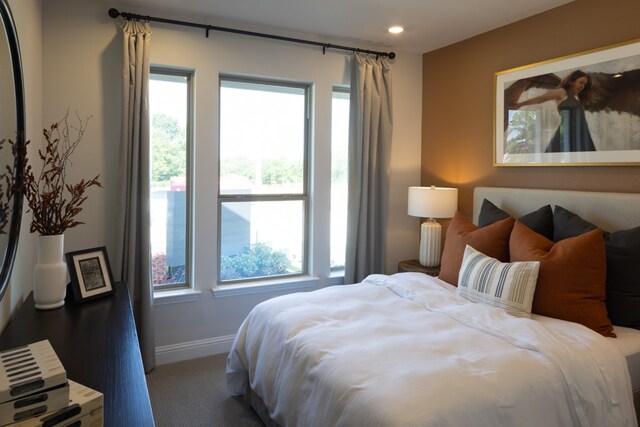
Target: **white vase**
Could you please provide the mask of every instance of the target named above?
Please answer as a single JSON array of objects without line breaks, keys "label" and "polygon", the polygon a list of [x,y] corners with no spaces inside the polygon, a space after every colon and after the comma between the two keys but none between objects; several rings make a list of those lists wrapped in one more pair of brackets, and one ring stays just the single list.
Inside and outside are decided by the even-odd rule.
[{"label": "white vase", "polygon": [[63,306],[66,293],[66,286],[68,282],[68,273],[66,264],[64,260],[64,235],[45,236],[38,236],[37,259],[37,263],[34,268],[34,284],[33,295],[36,308],[44,310],[57,308]]}]

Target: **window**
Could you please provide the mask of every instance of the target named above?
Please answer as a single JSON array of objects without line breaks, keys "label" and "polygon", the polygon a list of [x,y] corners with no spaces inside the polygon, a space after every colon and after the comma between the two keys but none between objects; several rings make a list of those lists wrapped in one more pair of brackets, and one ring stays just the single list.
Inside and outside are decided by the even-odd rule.
[{"label": "window", "polygon": [[157,68],[152,68],[149,85],[149,103],[151,127],[151,229],[152,277],[155,290],[189,285],[190,236],[190,206],[191,194],[189,157],[191,141],[191,73]]},{"label": "window", "polygon": [[349,118],[350,104],[348,87],[334,87],[332,99],[331,138],[331,184],[330,251],[330,264],[331,270],[338,270],[343,269],[345,264],[347,207],[348,195],[348,151],[349,129]]},{"label": "window", "polygon": [[541,123],[540,118],[536,111],[524,110],[509,110],[509,127],[507,137],[505,153],[512,154],[519,154],[540,152],[539,147],[536,147],[534,141],[539,140],[536,136],[540,134]]},{"label": "window", "polygon": [[219,195],[219,279],[224,283],[241,280],[247,280],[306,274],[308,269],[308,172],[307,155],[308,151],[310,88],[308,84],[222,76],[220,82]]}]

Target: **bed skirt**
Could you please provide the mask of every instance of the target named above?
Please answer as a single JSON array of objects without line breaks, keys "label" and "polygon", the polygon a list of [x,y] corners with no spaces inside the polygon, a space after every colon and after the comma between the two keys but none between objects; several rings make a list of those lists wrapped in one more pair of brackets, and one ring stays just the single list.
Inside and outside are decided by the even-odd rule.
[{"label": "bed skirt", "polygon": [[282,427],[270,418],[269,411],[260,396],[251,389],[249,389],[249,393],[244,396],[245,401],[251,406],[258,415],[266,427]]},{"label": "bed skirt", "polygon": [[[245,401],[251,406],[258,415],[266,427],[282,427],[270,418],[269,411],[261,398],[254,392],[250,389],[249,393],[244,396]],[[636,417],[640,426],[640,390],[636,390],[633,394],[634,405],[636,413]]]},{"label": "bed skirt", "polygon": [[[243,399],[257,414],[266,427],[282,427],[282,426],[270,418],[269,411],[261,397],[250,388],[249,389],[249,393],[243,396]],[[640,389],[633,390],[633,402],[638,423],[640,426]]]}]

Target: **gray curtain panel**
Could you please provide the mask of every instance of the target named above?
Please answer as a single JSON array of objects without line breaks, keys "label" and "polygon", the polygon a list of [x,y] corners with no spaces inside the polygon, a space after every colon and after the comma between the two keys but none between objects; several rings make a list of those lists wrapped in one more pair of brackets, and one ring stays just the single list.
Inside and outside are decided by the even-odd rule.
[{"label": "gray curtain panel", "polygon": [[352,60],[350,96],[349,153],[349,179],[345,276],[345,284],[360,282],[369,274],[384,273],[385,267],[386,224],[387,220],[389,162],[392,134],[392,81],[390,63],[386,58],[375,59],[366,55],[354,54]]},{"label": "gray curtain panel", "polygon": [[123,87],[122,121],[119,183],[118,230],[118,253],[115,276],[127,282],[132,302],[145,372],[151,371],[155,365],[155,343],[153,305],[153,287],[151,277],[150,242],[150,130],[148,106],[148,86],[150,66],[149,62],[151,31],[149,24],[130,20],[124,23],[123,67],[122,71]]}]

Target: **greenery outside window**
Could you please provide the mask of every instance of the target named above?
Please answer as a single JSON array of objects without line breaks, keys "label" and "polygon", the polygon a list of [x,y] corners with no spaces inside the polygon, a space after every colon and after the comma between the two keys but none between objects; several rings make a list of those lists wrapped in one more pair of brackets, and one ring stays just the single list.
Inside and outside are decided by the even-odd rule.
[{"label": "greenery outside window", "polygon": [[191,113],[192,73],[164,68],[151,67],[149,90],[149,103],[151,131],[151,227],[152,277],[154,289],[159,290],[190,286],[190,229],[191,193],[190,164],[192,111]]},{"label": "greenery outside window", "polygon": [[220,76],[219,192],[218,197],[219,221],[219,281],[225,283],[308,274],[308,216],[309,206],[308,183],[308,157],[310,85],[306,83],[287,82],[231,76]]}]

